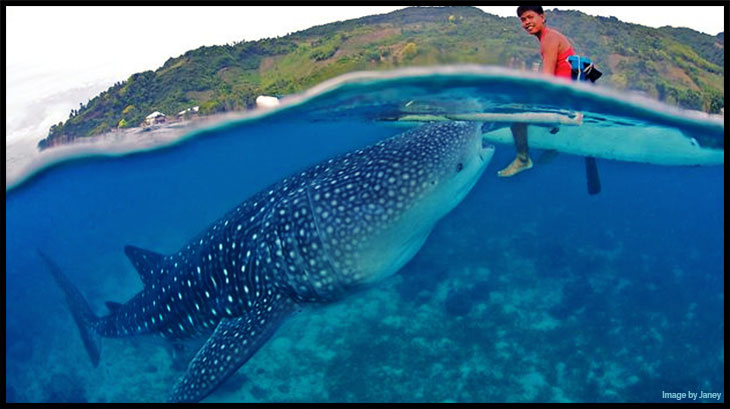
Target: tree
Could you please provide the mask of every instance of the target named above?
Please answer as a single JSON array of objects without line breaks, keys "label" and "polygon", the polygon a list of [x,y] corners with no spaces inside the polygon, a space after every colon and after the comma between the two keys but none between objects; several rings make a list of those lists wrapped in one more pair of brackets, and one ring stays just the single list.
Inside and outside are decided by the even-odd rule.
[{"label": "tree", "polygon": [[417,48],[416,44],[412,42],[408,42],[405,46],[402,51],[402,56],[404,61],[406,61],[410,60],[414,57],[415,57],[418,51]]}]

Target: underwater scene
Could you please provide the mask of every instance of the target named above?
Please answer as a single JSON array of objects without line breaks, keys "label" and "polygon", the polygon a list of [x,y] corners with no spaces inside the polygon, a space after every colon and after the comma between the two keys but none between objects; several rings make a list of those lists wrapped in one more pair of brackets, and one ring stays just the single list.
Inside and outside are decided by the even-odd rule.
[{"label": "underwater scene", "polygon": [[[344,76],[265,114],[191,133],[172,145],[119,155],[92,155],[52,164],[6,192],[6,402],[544,402],[724,402],[724,121],[603,88],[494,69],[459,68],[406,70]],[[526,122],[533,168],[510,178],[496,175],[516,157],[509,126]],[[587,156],[597,164],[587,174]]]}]

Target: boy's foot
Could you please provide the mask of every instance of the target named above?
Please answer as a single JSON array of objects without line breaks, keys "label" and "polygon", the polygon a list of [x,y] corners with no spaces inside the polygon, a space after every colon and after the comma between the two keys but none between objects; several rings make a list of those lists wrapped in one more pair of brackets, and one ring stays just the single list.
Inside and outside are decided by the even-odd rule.
[{"label": "boy's foot", "polygon": [[529,156],[525,162],[519,157],[514,159],[512,163],[504,169],[497,172],[499,177],[507,177],[515,175],[521,172],[532,168],[533,164]]}]

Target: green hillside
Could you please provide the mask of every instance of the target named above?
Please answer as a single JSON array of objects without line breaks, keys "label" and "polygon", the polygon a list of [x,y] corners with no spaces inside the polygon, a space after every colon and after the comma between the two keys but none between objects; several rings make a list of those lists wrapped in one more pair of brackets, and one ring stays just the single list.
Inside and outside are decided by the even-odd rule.
[{"label": "green hillside", "polygon": [[[170,116],[193,106],[200,106],[200,115],[253,108],[257,95],[284,95],[302,91],[327,79],[355,70],[384,70],[398,67],[464,63],[501,65],[525,69],[540,61],[537,40],[523,32],[516,18],[501,18],[472,7],[405,8],[396,12],[319,26],[278,38],[199,48],[167,61],[160,69],[135,74],[72,111],[67,121],[51,127],[48,137],[38,144],[42,149],[80,137],[93,136],[113,129],[138,126],[148,114],[158,111]],[[614,18],[592,17],[578,11],[546,11],[548,24],[568,36],[579,53],[591,56],[604,73],[600,84],[616,88],[638,90],[665,102],[687,108],[716,113],[724,106],[724,35],[710,36],[687,29],[666,27],[655,29],[622,22]]]}]

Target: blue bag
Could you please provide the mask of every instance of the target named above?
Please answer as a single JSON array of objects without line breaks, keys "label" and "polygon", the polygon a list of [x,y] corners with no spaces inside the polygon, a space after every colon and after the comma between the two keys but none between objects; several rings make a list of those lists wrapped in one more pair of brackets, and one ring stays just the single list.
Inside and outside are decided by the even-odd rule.
[{"label": "blue bag", "polygon": [[567,58],[568,63],[571,65],[571,75],[573,80],[586,81],[594,82],[601,77],[602,73],[596,69],[590,58],[584,56],[572,55]]}]

